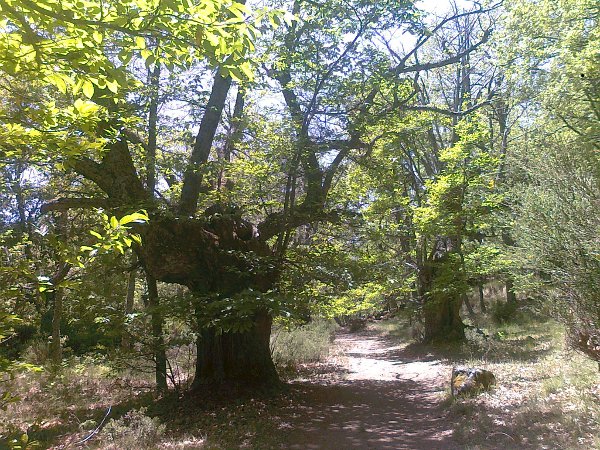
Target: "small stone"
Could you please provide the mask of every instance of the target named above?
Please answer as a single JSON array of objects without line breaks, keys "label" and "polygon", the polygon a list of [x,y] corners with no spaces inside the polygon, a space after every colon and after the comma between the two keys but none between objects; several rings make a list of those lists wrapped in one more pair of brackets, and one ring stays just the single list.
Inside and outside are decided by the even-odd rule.
[{"label": "small stone", "polygon": [[481,392],[490,390],[492,386],[496,384],[496,378],[492,372],[484,369],[477,368],[453,367],[451,379],[451,390],[452,396],[477,394]]},{"label": "small stone", "polygon": [[96,421],[90,419],[80,423],[79,427],[80,429],[81,430],[93,430],[97,425]]}]

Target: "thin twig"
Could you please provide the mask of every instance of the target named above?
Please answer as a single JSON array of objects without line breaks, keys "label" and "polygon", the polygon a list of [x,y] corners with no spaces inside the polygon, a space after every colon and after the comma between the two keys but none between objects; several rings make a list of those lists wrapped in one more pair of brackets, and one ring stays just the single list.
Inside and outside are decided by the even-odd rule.
[{"label": "thin twig", "polygon": [[112,406],[109,406],[106,413],[104,417],[96,429],[95,429],[84,439],[80,441],[75,443],[74,445],[79,445],[84,443],[91,439],[93,436],[97,434],[107,418],[111,412]]}]

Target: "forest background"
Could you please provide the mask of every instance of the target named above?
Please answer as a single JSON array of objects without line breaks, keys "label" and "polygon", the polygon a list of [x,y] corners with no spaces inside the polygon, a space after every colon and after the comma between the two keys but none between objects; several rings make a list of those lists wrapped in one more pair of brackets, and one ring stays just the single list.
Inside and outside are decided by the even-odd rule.
[{"label": "forest background", "polygon": [[[222,0],[33,1],[0,0],[0,170],[2,174],[0,196],[0,369],[7,377],[45,365],[56,368],[72,356],[102,355],[116,365],[153,371],[157,391],[199,389],[209,385],[276,386],[280,381],[271,353],[271,331],[325,317],[343,324],[383,315],[410,314],[414,338],[429,343],[465,340],[474,306],[505,322],[519,314],[541,314],[564,323],[570,346],[600,362],[600,131],[598,5],[592,0],[475,2],[449,5],[446,13],[427,12],[411,1],[264,1],[259,4]],[[182,384],[170,355],[183,348],[189,351],[194,373]],[[504,285],[505,300],[487,303],[483,288],[491,283]],[[32,345],[48,354],[42,365],[24,357]],[[2,405],[19,400],[8,390],[2,392]]]}]

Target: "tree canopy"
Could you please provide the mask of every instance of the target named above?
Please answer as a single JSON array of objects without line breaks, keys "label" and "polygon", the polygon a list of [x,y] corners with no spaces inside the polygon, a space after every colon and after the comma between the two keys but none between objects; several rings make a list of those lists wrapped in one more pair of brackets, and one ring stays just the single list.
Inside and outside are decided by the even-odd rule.
[{"label": "tree canopy", "polygon": [[[305,321],[316,315],[344,319],[409,308],[418,324],[418,337],[427,342],[465,339],[464,307],[472,313],[470,292],[493,280],[506,285],[505,319],[534,295],[570,325],[573,345],[597,360],[600,322],[598,293],[600,212],[598,9],[593,1],[571,0],[564,5],[543,1],[518,0],[452,5],[444,15],[427,14],[413,1],[268,1],[261,7],[239,0],[59,1],[0,0],[0,169],[2,176],[0,199],[0,336],[41,336],[50,341],[55,362],[61,361],[63,349],[83,353],[91,349],[118,349],[125,356],[136,345],[152,359],[159,389],[166,389],[167,348],[181,342],[172,337],[182,326],[196,347],[195,387],[222,383],[276,384],[278,377],[268,349],[273,321]],[[4,370],[19,354],[9,352],[0,362]]]}]

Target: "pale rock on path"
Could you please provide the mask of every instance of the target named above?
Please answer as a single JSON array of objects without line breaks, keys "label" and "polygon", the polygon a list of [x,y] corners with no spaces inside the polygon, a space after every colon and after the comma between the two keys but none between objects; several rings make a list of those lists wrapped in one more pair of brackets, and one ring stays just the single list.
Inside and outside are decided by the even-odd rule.
[{"label": "pale rock on path", "polygon": [[427,355],[417,357],[406,350],[406,345],[398,345],[369,330],[357,333],[339,333],[334,343],[334,350],[328,362],[338,367],[333,375],[322,380],[312,381],[306,380],[297,382],[293,387],[299,391],[298,399],[281,417],[282,449],[461,449],[452,438],[452,424],[446,417],[446,412],[440,404],[449,379],[450,367]]}]

